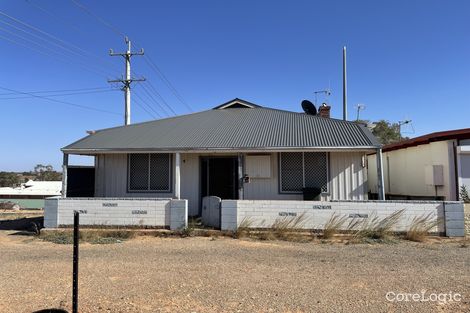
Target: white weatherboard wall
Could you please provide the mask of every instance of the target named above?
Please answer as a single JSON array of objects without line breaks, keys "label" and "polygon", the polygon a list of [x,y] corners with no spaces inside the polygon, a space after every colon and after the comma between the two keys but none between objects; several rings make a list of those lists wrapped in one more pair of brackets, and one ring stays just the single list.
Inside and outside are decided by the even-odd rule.
[{"label": "white weatherboard wall", "polygon": [[[368,188],[367,185],[367,174],[364,162],[364,153],[360,152],[347,152],[329,152],[329,176],[328,193],[322,194],[322,200],[362,200],[367,199]],[[279,193],[279,168],[278,153],[271,153],[269,158],[270,162],[270,178],[262,178],[252,177],[250,183],[244,184],[244,199],[255,200],[303,200],[303,194],[283,193]],[[247,154],[246,159],[251,155]]]},{"label": "white weatherboard wall", "polygon": [[175,162],[173,153],[171,165],[172,167],[172,179],[170,184],[172,192],[128,192],[128,158],[127,154],[100,154],[95,157],[95,197],[105,197],[148,198],[152,197],[159,198],[169,198],[174,196],[173,190],[174,190],[173,182],[174,174],[174,166]]},{"label": "white weatherboard wall", "polygon": [[365,157],[364,153],[358,152],[351,152],[347,153],[343,152],[335,152],[330,154],[329,162],[330,166],[330,195],[329,200],[366,200],[368,191],[367,176],[367,170],[365,166]]},{"label": "white weatherboard wall", "polygon": [[397,225],[395,231],[406,231],[415,217],[420,217],[430,214],[435,219],[439,219],[440,223],[432,232],[444,233],[448,236],[464,236],[464,217],[463,204],[459,202],[415,201],[336,201],[326,202],[304,201],[232,200],[222,200],[221,226],[222,230],[235,230],[244,220],[250,223],[250,227],[259,228],[270,228],[278,219],[293,218],[305,213],[305,219],[302,228],[307,229],[322,229],[333,214],[346,215],[349,219],[362,218],[374,216],[381,218],[388,216],[396,211],[404,209],[405,211],[400,221]]},{"label": "white weatherboard wall", "polygon": [[[329,176],[328,193],[322,194],[322,200],[362,200],[367,199],[367,173],[363,163],[364,153],[349,151],[345,152],[329,152]],[[304,196],[300,193],[281,193],[279,186],[279,172],[278,153],[269,153],[255,154],[245,153],[244,173],[254,174],[249,183],[244,184],[244,199],[257,200],[302,200]],[[127,154],[118,153],[114,154],[100,154],[95,157],[95,197],[148,198],[167,198],[175,196],[173,193],[131,192],[127,192],[128,171]],[[188,200],[188,210],[191,217],[199,214],[200,196],[200,156],[237,156],[237,151],[231,153],[181,153],[181,198]],[[174,159],[172,165],[172,191],[174,178]],[[259,162],[270,162],[267,165]]]},{"label": "white weatherboard wall", "polygon": [[183,228],[187,226],[187,200],[140,198],[129,199],[115,198],[54,198],[50,199],[46,199],[44,224],[46,228],[56,228],[62,226],[73,225],[73,215],[74,211],[80,212],[80,225],[107,226],[127,226],[158,227],[174,229]]}]

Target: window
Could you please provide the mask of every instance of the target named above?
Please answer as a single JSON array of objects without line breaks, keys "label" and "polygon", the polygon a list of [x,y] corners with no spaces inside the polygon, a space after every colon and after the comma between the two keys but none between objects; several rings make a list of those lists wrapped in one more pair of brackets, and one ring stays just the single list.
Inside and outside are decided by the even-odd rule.
[{"label": "window", "polygon": [[288,152],[279,154],[280,162],[280,191],[284,193],[301,193],[303,188],[320,188],[322,192],[327,192],[328,188],[328,160],[326,152]]},{"label": "window", "polygon": [[129,154],[128,165],[128,190],[131,191],[171,192],[171,154]]}]

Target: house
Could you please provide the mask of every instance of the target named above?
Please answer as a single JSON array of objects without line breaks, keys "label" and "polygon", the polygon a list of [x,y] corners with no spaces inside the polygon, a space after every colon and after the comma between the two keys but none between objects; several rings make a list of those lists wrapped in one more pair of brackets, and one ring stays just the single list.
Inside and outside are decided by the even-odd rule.
[{"label": "house", "polygon": [[163,198],[188,199],[188,216],[201,216],[202,200],[205,196],[217,196],[223,199],[272,200],[301,200],[309,196],[323,201],[336,200],[366,200],[368,193],[366,154],[380,150],[380,144],[366,127],[358,123],[329,118],[330,106],[322,106],[318,116],[263,107],[238,98],[205,111],[130,125],[94,131],[87,136],[63,148],[64,158],[64,175],[63,196],[67,195],[67,181],[68,155],[72,154],[93,156],[95,160],[94,183],[94,197],[107,198]]},{"label": "house", "polygon": [[[179,229],[187,227],[189,216],[201,216],[204,225],[227,231],[234,231],[248,219],[254,228],[268,228],[285,219],[303,218],[302,229],[322,229],[333,216],[339,215],[351,222],[372,218],[385,218],[398,211],[404,212],[394,231],[406,231],[417,217],[429,216],[437,222],[432,232],[454,236],[464,236],[464,216],[462,203],[445,201],[368,201],[367,154],[377,153],[375,172],[382,174],[382,150],[377,140],[365,126],[359,123],[329,118],[330,106],[322,105],[317,114],[298,113],[263,107],[237,98],[206,111],[141,123],[89,132],[89,135],[63,148],[64,155],[62,196],[46,199],[44,223],[46,228],[68,227],[73,224],[75,213],[80,214],[80,224],[103,227],[141,227]],[[95,167],[82,169],[68,165],[69,154],[94,156]],[[383,199],[383,176],[379,175],[375,190],[379,192],[379,199]]]},{"label": "house", "polygon": [[9,202],[17,204],[19,207],[29,209],[44,208],[44,199],[48,197],[61,195],[62,185],[62,181],[36,181],[30,180],[16,188],[7,187],[0,187],[0,202]]},{"label": "house", "polygon": [[[437,132],[392,144],[383,147],[383,164],[385,193],[388,199],[398,199],[421,200],[425,199],[448,200],[459,200],[459,191],[463,185],[470,189],[470,128],[461,129]],[[374,183],[378,180],[374,164],[376,157],[373,153],[367,157],[370,165],[368,173],[369,190],[373,193],[378,192]]]}]

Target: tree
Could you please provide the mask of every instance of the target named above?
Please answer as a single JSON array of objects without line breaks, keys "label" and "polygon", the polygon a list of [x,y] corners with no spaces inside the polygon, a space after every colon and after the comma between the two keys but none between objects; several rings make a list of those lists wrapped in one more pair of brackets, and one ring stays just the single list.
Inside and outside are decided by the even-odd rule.
[{"label": "tree", "polygon": [[399,127],[398,123],[391,123],[385,120],[381,120],[377,122],[376,122],[372,132],[378,139],[383,145],[388,144],[400,141],[402,140],[401,136],[399,132]]},{"label": "tree", "polygon": [[34,168],[34,172],[36,176],[36,180],[43,181],[59,181],[62,179],[62,175],[60,172],[54,171],[53,167],[50,165],[37,164]]},{"label": "tree", "polygon": [[371,124],[369,121],[357,121],[361,123],[368,125],[374,135],[378,139],[381,144],[385,145],[401,141],[409,138],[406,137],[401,137],[400,131],[400,127],[398,123],[392,123],[388,121],[384,120],[380,120]]},{"label": "tree", "polygon": [[0,172],[0,187],[13,187],[20,184],[22,182],[21,180],[21,176],[16,173],[10,172]]}]

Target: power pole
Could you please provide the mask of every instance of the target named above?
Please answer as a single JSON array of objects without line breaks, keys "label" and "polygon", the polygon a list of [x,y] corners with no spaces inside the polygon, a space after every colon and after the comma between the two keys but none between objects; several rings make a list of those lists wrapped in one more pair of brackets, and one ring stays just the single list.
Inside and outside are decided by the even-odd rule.
[{"label": "power pole", "polygon": [[135,55],[139,55],[140,56],[144,55],[144,51],[142,47],[140,52],[131,52],[131,41],[125,36],[125,41],[128,47],[126,53],[114,53],[112,49],[110,49],[110,56],[123,56],[125,60],[125,78],[121,79],[112,80],[108,80],[109,83],[122,83],[123,85],[122,90],[124,91],[125,99],[125,110],[124,125],[130,125],[131,115],[130,107],[131,105],[131,89],[130,87],[132,82],[145,81],[145,78],[131,78],[131,57]]}]

